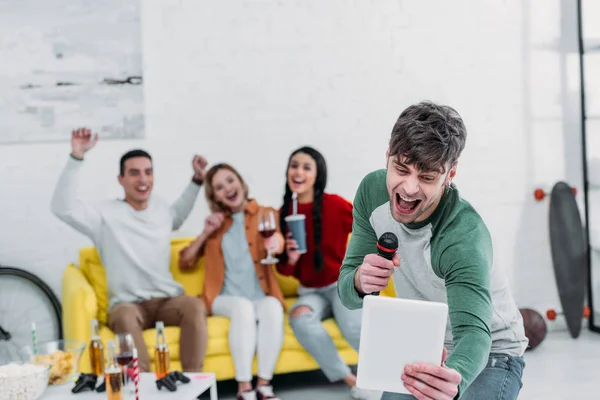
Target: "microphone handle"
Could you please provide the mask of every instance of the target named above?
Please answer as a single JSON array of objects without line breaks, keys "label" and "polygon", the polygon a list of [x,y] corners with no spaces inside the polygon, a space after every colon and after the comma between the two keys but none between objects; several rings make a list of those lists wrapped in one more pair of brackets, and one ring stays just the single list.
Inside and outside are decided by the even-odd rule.
[{"label": "microphone handle", "polygon": [[[378,246],[377,251],[378,251],[378,255],[389,260],[392,260],[395,254],[395,251],[394,253],[382,251]],[[378,291],[376,292],[372,292],[371,295],[378,296],[380,295],[380,292]]]}]

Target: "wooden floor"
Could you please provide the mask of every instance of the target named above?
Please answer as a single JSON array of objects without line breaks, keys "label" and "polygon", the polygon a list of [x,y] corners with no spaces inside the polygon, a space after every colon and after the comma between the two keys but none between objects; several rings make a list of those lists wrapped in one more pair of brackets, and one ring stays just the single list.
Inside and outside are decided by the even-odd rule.
[{"label": "wooden floor", "polygon": [[[600,399],[600,334],[591,333],[586,326],[578,339],[572,339],[566,331],[550,332],[544,341],[536,350],[525,353],[526,367],[524,373],[524,386],[519,397],[520,400],[587,400]],[[293,374],[277,377],[273,382],[278,396],[283,400],[335,400],[350,399],[349,392],[345,385],[327,383],[322,374],[320,372],[305,374]],[[235,400],[235,382],[230,382],[219,383],[219,400]],[[209,398],[202,396],[203,400]]]}]

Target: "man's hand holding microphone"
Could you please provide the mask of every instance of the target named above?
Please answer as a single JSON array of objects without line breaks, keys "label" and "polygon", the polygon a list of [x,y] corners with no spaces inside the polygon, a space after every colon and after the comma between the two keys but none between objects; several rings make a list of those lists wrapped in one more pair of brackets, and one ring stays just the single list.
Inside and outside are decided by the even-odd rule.
[{"label": "man's hand holding microphone", "polygon": [[397,252],[398,246],[398,239],[392,232],[382,234],[378,241],[377,248],[378,254],[369,254],[365,256],[363,262],[358,268],[354,277],[354,285],[358,293],[362,296],[369,294],[378,295],[380,291],[387,287],[390,277],[393,273],[395,267],[400,266],[400,257]]}]

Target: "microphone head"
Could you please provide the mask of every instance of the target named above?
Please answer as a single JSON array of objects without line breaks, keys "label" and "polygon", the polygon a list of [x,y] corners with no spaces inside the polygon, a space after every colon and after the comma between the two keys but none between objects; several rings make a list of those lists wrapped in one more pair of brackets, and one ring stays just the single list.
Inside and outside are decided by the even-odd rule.
[{"label": "microphone head", "polygon": [[383,234],[379,237],[378,243],[378,247],[392,251],[394,251],[398,249],[398,239],[396,235],[391,232],[387,232]]}]

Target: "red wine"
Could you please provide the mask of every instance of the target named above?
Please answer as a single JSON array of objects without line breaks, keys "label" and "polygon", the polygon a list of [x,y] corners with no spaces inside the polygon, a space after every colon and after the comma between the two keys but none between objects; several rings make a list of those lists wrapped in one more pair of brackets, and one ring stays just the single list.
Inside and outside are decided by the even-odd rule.
[{"label": "red wine", "polygon": [[275,232],[274,228],[273,230],[264,230],[260,231],[260,233],[263,237],[264,238],[268,238],[272,236]]},{"label": "red wine", "polygon": [[124,366],[125,366],[129,364],[133,361],[133,353],[131,352],[125,352],[117,355],[117,361],[119,365]]}]

